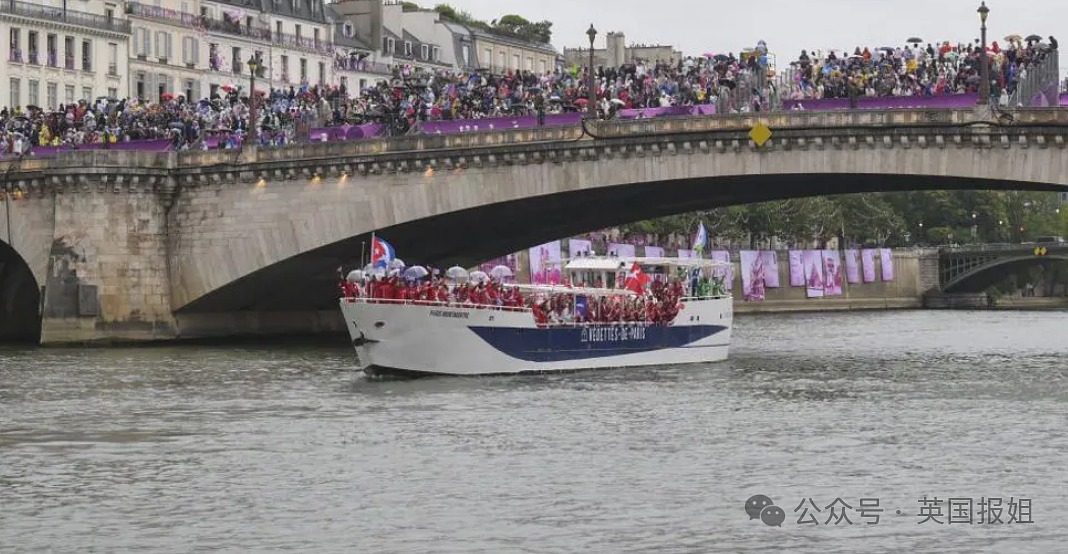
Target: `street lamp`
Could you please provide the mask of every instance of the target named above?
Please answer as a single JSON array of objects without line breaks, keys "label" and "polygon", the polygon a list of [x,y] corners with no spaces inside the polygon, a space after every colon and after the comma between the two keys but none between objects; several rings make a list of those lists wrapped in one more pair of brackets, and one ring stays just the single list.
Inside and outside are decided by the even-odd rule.
[{"label": "street lamp", "polygon": [[258,137],[256,104],[255,91],[255,79],[262,66],[262,53],[257,52],[247,60],[250,73],[249,108],[249,138],[250,144],[255,145]]},{"label": "street lamp", "polygon": [[597,36],[597,32],[592,23],[586,33],[589,39],[590,44],[589,61],[589,65],[587,111],[587,119],[596,119],[597,115],[596,98],[594,74],[594,42]]},{"label": "street lamp", "polygon": [[986,22],[990,10],[986,6],[984,0],[978,10],[981,21],[981,81],[980,86],[978,104],[985,105],[989,104],[990,92],[989,61],[987,54],[986,29]]}]

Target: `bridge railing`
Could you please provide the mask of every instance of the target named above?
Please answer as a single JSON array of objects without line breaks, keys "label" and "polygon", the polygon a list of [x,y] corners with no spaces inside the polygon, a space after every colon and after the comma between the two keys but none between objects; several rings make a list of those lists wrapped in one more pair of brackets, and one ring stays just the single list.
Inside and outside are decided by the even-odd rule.
[{"label": "bridge railing", "polygon": [[1011,244],[1007,243],[973,245],[954,247],[942,247],[938,249],[939,254],[966,254],[992,252],[1030,252],[1037,246],[1041,246],[1068,249],[1068,247],[1065,243],[1053,242],[1041,243],[1036,242],[1032,243]]}]

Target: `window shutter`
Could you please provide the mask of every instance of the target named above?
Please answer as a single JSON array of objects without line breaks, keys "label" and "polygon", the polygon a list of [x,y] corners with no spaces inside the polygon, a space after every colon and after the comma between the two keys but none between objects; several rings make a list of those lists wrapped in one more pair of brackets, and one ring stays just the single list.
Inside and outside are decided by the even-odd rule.
[{"label": "window shutter", "polygon": [[162,41],[162,32],[158,30],[155,34],[155,51],[157,56],[163,56]]},{"label": "window shutter", "polygon": [[172,35],[169,33],[165,33],[166,57],[169,61],[172,57]]},{"label": "window shutter", "polygon": [[142,29],[138,28],[139,29],[134,29],[134,55],[141,55],[141,37]]},{"label": "window shutter", "polygon": [[199,63],[199,42],[194,38],[189,38],[192,45],[192,56],[191,63],[195,64]]},{"label": "window shutter", "polygon": [[142,55],[146,56],[146,57],[151,55],[151,39],[150,34],[147,29],[142,29]]},{"label": "window shutter", "polygon": [[185,65],[189,63],[190,51],[190,43],[188,37],[183,37],[182,46],[182,61]]}]

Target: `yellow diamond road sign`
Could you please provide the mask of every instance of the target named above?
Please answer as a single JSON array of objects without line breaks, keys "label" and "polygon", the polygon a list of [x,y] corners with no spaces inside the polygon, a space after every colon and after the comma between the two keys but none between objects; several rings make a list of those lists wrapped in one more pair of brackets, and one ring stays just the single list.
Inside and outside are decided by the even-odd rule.
[{"label": "yellow diamond road sign", "polygon": [[771,138],[772,132],[769,127],[762,122],[760,122],[750,130],[749,136],[759,148]]}]

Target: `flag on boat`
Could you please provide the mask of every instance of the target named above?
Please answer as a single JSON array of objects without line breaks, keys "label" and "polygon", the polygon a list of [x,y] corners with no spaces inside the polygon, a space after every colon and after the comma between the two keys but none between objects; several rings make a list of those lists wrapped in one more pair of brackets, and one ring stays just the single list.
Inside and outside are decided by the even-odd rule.
[{"label": "flag on boat", "polygon": [[588,319],[588,301],[586,296],[580,295],[575,296],[575,315],[583,320]]},{"label": "flag on boat", "polygon": [[380,267],[387,268],[390,262],[396,259],[394,248],[387,242],[380,238],[372,236],[371,245],[371,263],[373,267]]},{"label": "flag on boat", "polygon": [[694,242],[693,249],[699,253],[703,251],[707,245],[707,232],[702,222],[700,222]]},{"label": "flag on boat", "polygon": [[648,276],[642,271],[640,266],[635,262],[626,276],[624,283],[624,288],[640,295],[644,293],[644,288],[648,280]]}]

